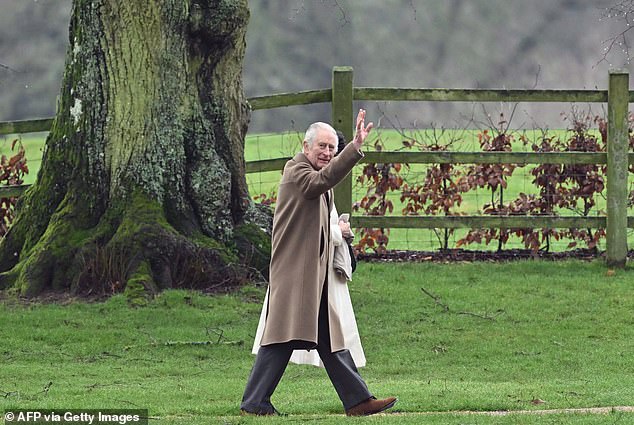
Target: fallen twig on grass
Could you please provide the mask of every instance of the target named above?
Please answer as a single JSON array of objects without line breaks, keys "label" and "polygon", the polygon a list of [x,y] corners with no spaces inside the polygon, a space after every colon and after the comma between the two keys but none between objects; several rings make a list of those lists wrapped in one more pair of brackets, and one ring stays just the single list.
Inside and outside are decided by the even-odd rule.
[{"label": "fallen twig on grass", "polygon": [[[487,320],[495,321],[496,317],[504,313],[505,311],[499,308],[492,316],[488,313],[482,314],[471,312],[465,311],[455,312],[455,314],[463,315],[467,315]],[[421,286],[421,290],[428,296],[433,299],[436,304],[437,305],[441,306],[444,312],[450,312],[450,309],[448,305],[442,302],[440,297],[432,293]]]},{"label": "fallen twig on grass", "polygon": [[[164,346],[168,347],[185,346],[198,346],[217,345],[238,346],[242,346],[245,342],[241,340],[237,341],[208,341],[168,341],[161,343],[154,343],[154,342],[144,345],[136,345],[123,347],[127,350],[141,346],[146,346],[148,345],[153,347]],[[147,359],[130,359],[133,360],[145,360]],[[148,361],[153,361],[155,360],[146,360]]]},{"label": "fallen twig on grass", "polygon": [[19,392],[17,391],[11,391],[7,392],[3,390],[0,390],[0,396],[1,394],[3,398],[7,398],[14,395],[19,395]]},{"label": "fallen twig on grass", "polygon": [[437,296],[433,294],[424,288],[421,287],[421,289],[424,293],[430,297],[435,301],[436,305],[440,305],[446,313],[447,312],[449,311],[449,307],[445,304],[440,301],[440,297]]},{"label": "fallen twig on grass", "polygon": [[233,346],[240,346],[244,344],[244,341],[215,341],[217,342],[211,341],[168,341],[163,344],[165,346],[188,346],[211,345],[219,345],[221,344]]},{"label": "fallen twig on grass", "polygon": [[222,329],[213,328],[207,327],[206,330],[206,335],[209,336],[210,336],[211,333],[218,335],[218,338],[216,342],[218,344],[220,344],[222,339],[224,335],[224,330]]}]

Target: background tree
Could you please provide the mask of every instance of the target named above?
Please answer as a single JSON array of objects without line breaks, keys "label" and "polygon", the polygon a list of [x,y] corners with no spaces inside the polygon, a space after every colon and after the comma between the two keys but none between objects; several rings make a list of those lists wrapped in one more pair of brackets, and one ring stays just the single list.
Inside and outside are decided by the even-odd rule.
[{"label": "background tree", "polygon": [[250,266],[267,267],[267,242],[260,228],[268,221],[258,213],[249,198],[244,171],[243,144],[250,113],[242,88],[242,64],[249,11],[246,0],[74,0],[71,15],[69,46],[55,121],[46,142],[42,166],[35,185],[21,198],[17,219],[0,246],[0,288],[15,287],[21,294],[32,295],[50,288],[103,294],[123,290],[156,290],[172,286],[204,287],[235,284],[248,277]]},{"label": "background tree", "polygon": [[[632,32],[634,12],[634,0],[615,0],[609,6],[605,7],[602,15],[602,19],[609,23],[611,28],[610,36],[603,42],[604,47],[602,61],[609,62],[612,67],[612,60],[616,58],[618,62],[622,57],[623,66],[629,65],[631,61],[631,56]],[[618,65],[622,65],[619,61]]]},{"label": "background tree", "polygon": [[[355,68],[355,86],[411,87],[580,89],[607,88],[607,71],[612,66],[621,66],[618,47],[608,61],[600,62],[604,41],[621,28],[614,20],[600,17],[618,0],[387,0],[249,0],[251,15],[248,28],[243,80],[247,97],[330,87],[332,66],[349,65]],[[0,121],[46,117],[53,115],[62,74],[72,0],[2,0],[0,19],[0,62],[14,70],[0,68]],[[388,104],[364,104],[370,116],[377,117],[384,112],[393,118],[396,114],[406,128],[427,126],[431,121],[452,128],[457,120],[463,125],[471,114],[471,104],[456,102],[419,102],[414,105],[403,102],[392,102]],[[249,125],[249,132],[303,130],[308,123],[329,116],[330,105],[322,104],[256,111]],[[562,105],[547,104],[520,104],[516,124],[534,127],[564,128],[559,116]],[[27,152],[30,161],[34,153]]]}]

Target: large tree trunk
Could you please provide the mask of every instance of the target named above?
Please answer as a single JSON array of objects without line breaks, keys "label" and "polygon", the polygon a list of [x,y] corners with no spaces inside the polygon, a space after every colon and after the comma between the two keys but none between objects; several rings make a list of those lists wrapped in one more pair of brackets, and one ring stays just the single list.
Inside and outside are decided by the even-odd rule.
[{"label": "large tree trunk", "polygon": [[252,267],[266,268],[268,239],[263,233],[246,186],[243,146],[250,113],[243,92],[241,71],[249,13],[246,0],[74,0],[70,28],[70,43],[56,119],[47,140],[42,165],[35,185],[21,199],[18,217],[0,247],[0,287],[15,287],[23,295],[33,295],[47,289],[68,289],[85,293],[112,293],[127,288],[153,290],[170,287],[204,287],[235,284],[245,279]]}]

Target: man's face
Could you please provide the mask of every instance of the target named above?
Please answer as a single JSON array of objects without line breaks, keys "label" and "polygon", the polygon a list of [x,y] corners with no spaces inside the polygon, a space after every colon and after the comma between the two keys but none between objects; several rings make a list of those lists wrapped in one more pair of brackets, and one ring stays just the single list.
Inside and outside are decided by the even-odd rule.
[{"label": "man's face", "polygon": [[337,136],[326,130],[320,128],[317,132],[312,144],[310,146],[305,140],[303,146],[303,151],[304,153],[315,169],[319,170],[326,166],[334,156],[337,144]]}]

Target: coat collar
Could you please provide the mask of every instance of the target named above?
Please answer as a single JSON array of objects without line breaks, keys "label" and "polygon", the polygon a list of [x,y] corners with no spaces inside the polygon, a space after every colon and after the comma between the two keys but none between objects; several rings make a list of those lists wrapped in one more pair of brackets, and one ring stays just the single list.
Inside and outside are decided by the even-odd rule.
[{"label": "coat collar", "polygon": [[318,171],[308,159],[304,153],[302,152],[298,152],[293,158],[294,161],[299,162],[303,162],[308,164],[316,171]]},{"label": "coat collar", "polygon": [[[293,161],[298,162],[303,162],[308,164],[316,170],[314,171],[320,171],[316,169],[315,168],[303,152],[299,152],[293,157]],[[326,204],[329,212],[332,209],[333,201],[334,194],[332,189],[329,189],[327,193],[328,193],[328,201]],[[326,198],[324,198],[324,203],[326,200]]]}]

